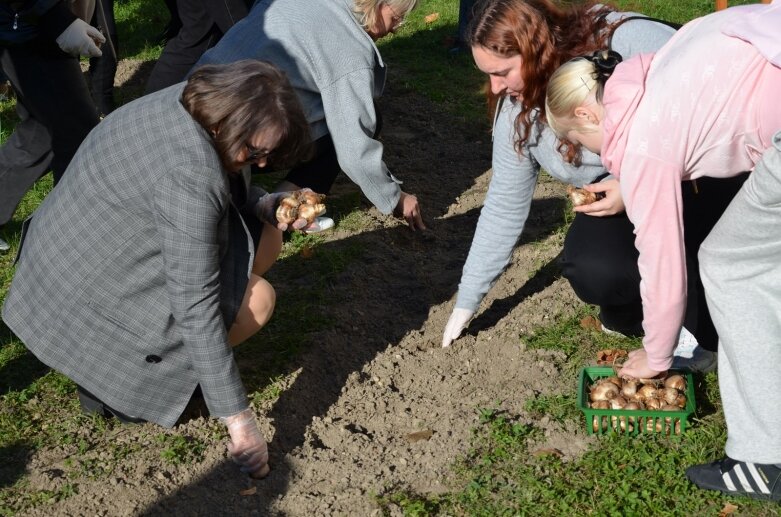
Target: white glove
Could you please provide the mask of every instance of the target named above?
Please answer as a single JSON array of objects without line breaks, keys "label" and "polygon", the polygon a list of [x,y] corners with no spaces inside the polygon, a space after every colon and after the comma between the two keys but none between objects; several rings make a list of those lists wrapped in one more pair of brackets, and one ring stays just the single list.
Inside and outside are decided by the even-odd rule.
[{"label": "white glove", "polygon": [[469,321],[474,315],[474,311],[468,309],[458,308],[454,308],[452,313],[446,325],[443,336],[442,347],[448,347],[454,340],[458,338],[467,325]]},{"label": "white glove", "polygon": [[266,476],[270,469],[268,463],[269,458],[267,444],[258,427],[252,409],[248,408],[240,413],[221,419],[227,426],[231,441],[227,447],[235,463],[240,466],[240,470],[254,478],[261,478]]},{"label": "white glove", "polygon": [[105,37],[101,34],[99,30],[80,19],[78,17],[56,38],[56,42],[63,51],[74,56],[96,57],[100,57],[102,53],[98,46],[106,41]]}]

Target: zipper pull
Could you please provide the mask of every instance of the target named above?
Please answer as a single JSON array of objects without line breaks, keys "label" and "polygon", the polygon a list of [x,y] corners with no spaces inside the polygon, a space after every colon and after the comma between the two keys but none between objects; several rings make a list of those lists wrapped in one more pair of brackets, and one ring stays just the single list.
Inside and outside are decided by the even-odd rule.
[{"label": "zipper pull", "polygon": [[19,15],[17,12],[14,17],[13,25],[12,28],[13,30],[17,30],[18,28],[18,19]]}]

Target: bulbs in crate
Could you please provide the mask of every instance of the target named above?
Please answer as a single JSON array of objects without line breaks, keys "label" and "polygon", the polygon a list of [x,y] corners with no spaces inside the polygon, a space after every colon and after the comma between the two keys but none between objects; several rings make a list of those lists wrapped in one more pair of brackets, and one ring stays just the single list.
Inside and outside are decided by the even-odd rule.
[{"label": "bulbs in crate", "polygon": [[[686,388],[686,379],[681,375],[674,374],[663,379],[624,379],[614,376],[601,378],[592,383],[589,389],[589,408],[601,410],[635,411],[639,410],[656,411],[681,411],[687,405]],[[623,432],[634,432],[636,428],[649,433],[662,432],[679,434],[681,426],[679,419],[670,417],[636,416],[623,416],[612,413],[608,415],[593,415],[592,426],[594,432],[606,431],[611,428]]]}]

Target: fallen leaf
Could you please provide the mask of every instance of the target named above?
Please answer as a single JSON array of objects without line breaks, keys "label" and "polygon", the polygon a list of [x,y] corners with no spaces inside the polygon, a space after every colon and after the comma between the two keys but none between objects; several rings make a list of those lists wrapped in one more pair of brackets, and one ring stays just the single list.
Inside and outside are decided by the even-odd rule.
[{"label": "fallen leaf", "polygon": [[308,246],[303,246],[300,251],[300,254],[302,258],[307,259],[312,258],[314,255],[314,251],[312,247]]},{"label": "fallen leaf", "polygon": [[563,457],[563,452],[558,449],[554,448],[542,448],[535,450],[532,454],[536,457],[550,455],[559,458]]},{"label": "fallen leaf", "polygon": [[257,488],[256,486],[252,486],[245,489],[239,491],[240,496],[249,496],[253,495],[257,492]]},{"label": "fallen leaf", "polygon": [[718,517],[725,517],[732,514],[736,511],[737,511],[739,507],[730,503],[726,503],[723,509],[719,512]]},{"label": "fallen leaf", "polygon": [[415,432],[407,434],[405,437],[409,442],[414,443],[419,441],[426,440],[430,439],[433,435],[433,430],[428,429],[424,430]]},{"label": "fallen leaf", "polygon": [[425,23],[429,24],[434,22],[439,19],[439,14],[440,13],[436,12],[428,15],[424,17]]},{"label": "fallen leaf", "polygon": [[599,319],[592,316],[587,316],[580,320],[580,324],[583,329],[601,331],[602,329],[602,324]]}]

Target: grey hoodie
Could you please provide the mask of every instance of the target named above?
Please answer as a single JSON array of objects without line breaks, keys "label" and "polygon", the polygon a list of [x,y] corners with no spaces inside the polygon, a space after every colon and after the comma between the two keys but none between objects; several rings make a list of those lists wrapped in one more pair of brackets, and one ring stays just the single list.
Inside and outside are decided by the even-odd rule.
[{"label": "grey hoodie", "polygon": [[[540,169],[563,182],[581,186],[594,181],[606,172],[598,156],[583,149],[582,166],[575,167],[565,161],[557,150],[558,140],[546,125],[540,133],[535,123],[530,138],[519,155],[514,148],[515,135],[514,122],[520,112],[520,104],[507,95],[500,105],[494,123],[493,132],[492,177],[468,256],[464,266],[455,307],[476,311],[484,297],[509,262],[512,252],[521,235],[528,216]],[[643,20],[630,20],[619,26],[614,33],[612,47],[626,59],[636,54],[656,51],[674,34],[674,30],[664,24]],[[607,19],[614,20],[620,17],[637,15],[634,13],[612,13]]]},{"label": "grey hoodie", "polygon": [[391,213],[398,203],[401,193],[399,186],[382,160],[383,145],[373,137],[377,123],[374,100],[380,96],[384,87],[386,69],[376,45],[353,14],[353,0],[260,0],[253,6],[248,15],[229,30],[215,47],[206,52],[195,66],[211,63],[228,63],[244,59],[258,59],[271,62],[285,72],[300,99],[310,126],[312,140],[331,133],[340,167],[358,185],[369,200],[383,213]]}]

